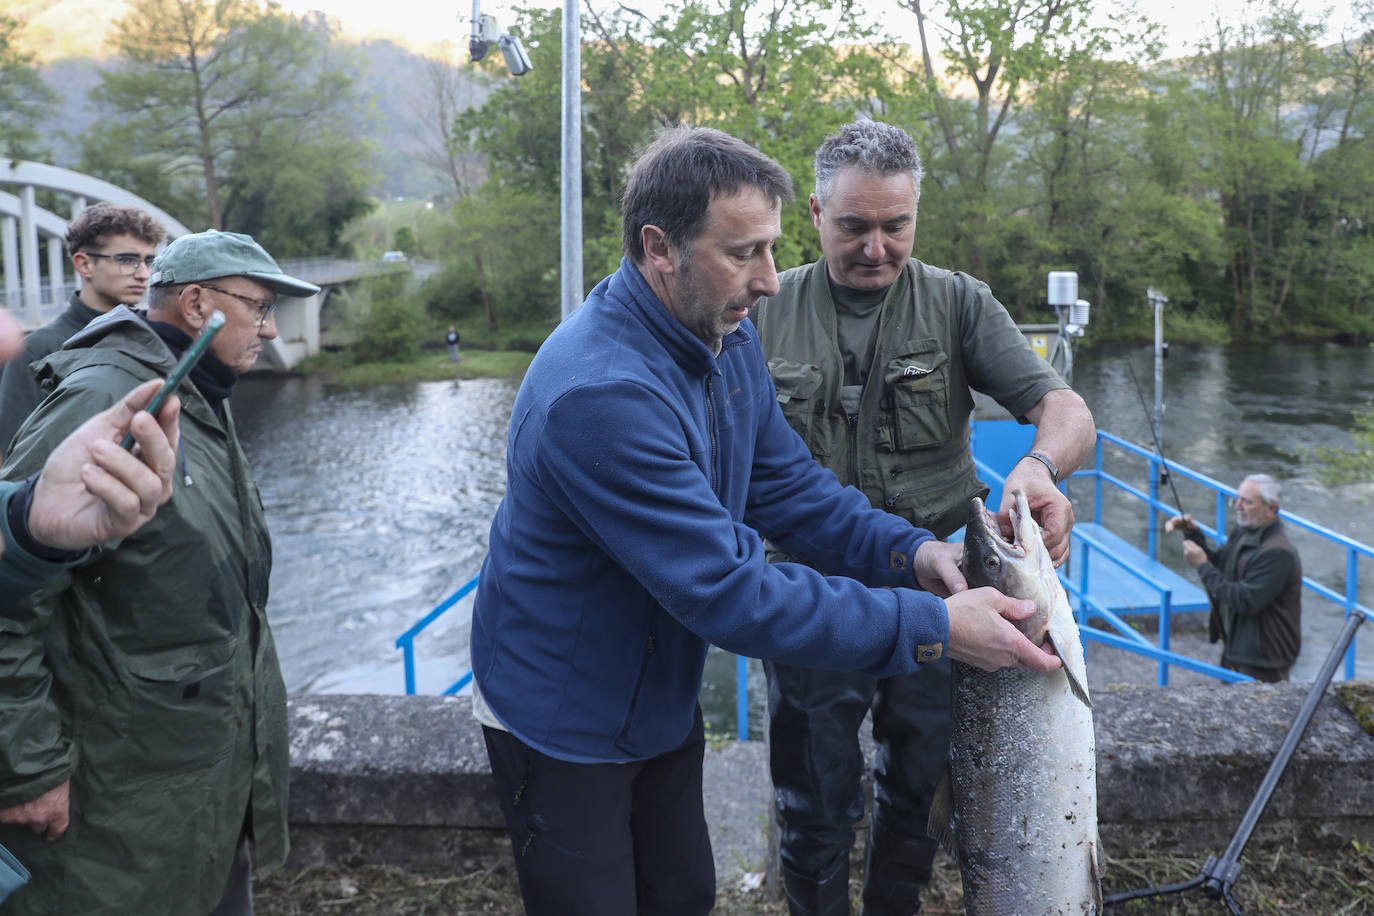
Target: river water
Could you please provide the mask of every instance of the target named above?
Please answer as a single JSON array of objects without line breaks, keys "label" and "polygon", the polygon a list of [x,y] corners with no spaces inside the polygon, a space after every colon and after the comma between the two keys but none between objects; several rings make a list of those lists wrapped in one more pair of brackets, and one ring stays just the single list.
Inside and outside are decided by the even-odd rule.
[{"label": "river water", "polygon": [[[415,383],[356,388],[326,384],[317,379],[252,377],[241,380],[233,402],[245,447],[257,473],[273,537],[275,555],[269,611],[290,692],[403,692],[402,655],[394,639],[478,570],[486,545],[490,518],[503,492],[505,435],[516,386],[507,380]],[[1285,509],[1359,541],[1374,542],[1374,482],[1334,490],[1322,484],[1306,448],[1352,444],[1352,410],[1374,407],[1374,350],[1330,345],[1276,345],[1245,348],[1174,348],[1165,363],[1164,455],[1233,486],[1248,472],[1268,472],[1285,485]],[[1074,381],[1103,429],[1144,446],[1151,442],[1148,409],[1153,410],[1153,356],[1149,346],[1079,354]],[[468,600],[417,639],[419,691],[439,692],[466,669]],[[1304,648],[1294,678],[1313,677],[1341,625],[1339,613],[1325,602],[1305,597]],[[715,729],[733,731],[733,663],[713,652],[702,702]],[[1301,534],[1293,534],[1308,573],[1339,589],[1343,583],[1344,556]],[[1213,502],[1198,489],[1176,479],[1183,507],[1201,519],[1213,518]],[[1069,489],[1081,520],[1092,515],[1090,488],[1076,481]],[[1364,635],[1358,673],[1374,677],[1374,631]],[[1108,519],[1131,524],[1122,502],[1103,500]],[[1167,541],[1160,558],[1186,571],[1177,545]],[[1374,604],[1374,570],[1364,568],[1365,604]],[[1133,485],[1144,487],[1143,464],[1137,462]],[[762,690],[753,690],[755,712],[762,702]]]}]

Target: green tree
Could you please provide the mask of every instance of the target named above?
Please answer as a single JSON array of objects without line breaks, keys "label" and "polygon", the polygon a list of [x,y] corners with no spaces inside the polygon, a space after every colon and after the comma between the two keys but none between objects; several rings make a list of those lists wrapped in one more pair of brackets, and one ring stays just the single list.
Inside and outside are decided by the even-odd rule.
[{"label": "green tree", "polygon": [[43,82],[35,65],[33,54],[22,47],[20,41],[22,26],[17,20],[0,14],[0,154],[13,159],[35,157],[40,149],[37,125],[41,122],[45,107],[57,101],[55,95]]},{"label": "green tree", "polygon": [[454,208],[454,232],[445,250],[457,262],[459,275],[467,281],[451,287],[446,280],[426,288],[430,311],[446,317],[460,317],[480,307],[489,330],[495,330],[503,322],[548,321],[552,327],[559,313],[559,247],[556,243],[560,223],[557,207],[550,207],[546,198],[531,191],[515,189],[493,179],[461,200]]},{"label": "green tree", "polygon": [[1318,446],[1312,449],[1312,456],[1317,460],[1319,477],[1329,486],[1335,486],[1374,479],[1374,410],[1365,410],[1354,415],[1353,448],[1346,449],[1329,446]]},{"label": "green tree", "polygon": [[1218,197],[1223,228],[1233,332],[1246,336],[1278,328],[1293,317],[1284,313],[1291,307],[1300,263],[1311,251],[1309,228],[1314,202],[1310,163],[1318,151],[1320,102],[1327,63],[1314,44],[1322,25],[1302,19],[1293,8],[1279,0],[1271,0],[1266,8],[1253,3],[1246,15],[1234,23],[1219,22],[1193,62],[1193,123],[1198,132],[1208,180]]},{"label": "green tree", "polygon": [[1374,335],[1374,213],[1374,153],[1369,140],[1374,131],[1374,3],[1366,2],[1359,6],[1359,34],[1345,39],[1329,49],[1328,92],[1322,101],[1331,113],[1325,147],[1312,162],[1314,177],[1313,233],[1316,256],[1304,263],[1310,270],[1306,282],[1299,287],[1299,297],[1330,326],[1341,328],[1354,324],[1365,334]]},{"label": "green tree", "polygon": [[1022,209],[1001,215],[1002,231],[1015,227],[1023,234],[999,254],[1004,259],[996,269],[999,282],[1009,282],[1004,301],[1023,317],[1026,304],[1043,302],[1046,271],[1072,267],[1080,274],[1080,294],[1098,306],[1097,313],[1115,327],[1130,327],[1131,305],[1142,318],[1145,292],[1150,285],[1165,289],[1176,303],[1186,303],[1200,278],[1183,276],[1187,264],[1219,262],[1219,224],[1215,204],[1197,192],[1196,167],[1188,168],[1192,150],[1183,141],[1171,114],[1181,83],[1174,75],[1136,61],[1107,59],[1102,43],[1069,56],[1031,88],[1015,119],[1021,157],[1013,171],[1031,195]]},{"label": "green tree", "polygon": [[340,251],[340,238],[348,224],[372,210],[376,202],[368,190],[375,177],[359,141],[349,132],[316,123],[282,124],[236,154],[225,182],[224,225],[252,235],[278,257],[307,257]]},{"label": "green tree", "polygon": [[395,273],[366,280],[357,301],[352,303],[350,324],[356,329],[353,357],[359,362],[411,362],[420,355],[420,344],[427,331],[423,308],[407,288],[409,273]]},{"label": "green tree", "polygon": [[680,0],[669,5],[666,16],[655,19],[631,11],[613,20],[598,20],[598,39],[620,59],[622,70],[635,89],[631,110],[641,110],[655,126],[693,125],[715,127],[751,143],[784,166],[796,182],[798,199],[783,218],[783,234],[775,256],[783,268],[819,257],[819,244],[805,205],[813,183],[813,155],[825,136],[860,114],[880,114],[897,92],[888,76],[886,62],[868,46],[875,32],[853,15],[850,5],[819,0],[784,0],[765,9],[747,0]]},{"label": "green tree", "polygon": [[1006,200],[998,190],[1014,191],[1024,180],[1012,173],[1016,153],[1004,139],[1016,111],[1034,86],[1049,79],[1064,59],[1082,60],[1102,45],[1087,24],[1092,0],[993,0],[984,4],[952,0],[940,4],[941,18],[932,18],[927,0],[902,0],[902,5],[916,17],[920,48],[918,65],[907,70],[907,104],[927,118],[933,141],[928,162],[935,199],[922,204],[928,214],[918,226],[921,240],[949,250],[948,263],[990,280],[990,265],[1005,261],[1003,217],[1024,207],[1026,200]]},{"label": "green tree", "polygon": [[262,5],[252,0],[134,0],[127,16],[116,24],[114,43],[120,57],[114,67],[104,72],[91,98],[108,116],[85,137],[83,159],[89,168],[111,167],[143,180],[156,176],[151,186],[133,188],[160,203],[171,186],[175,204],[186,200],[182,189],[194,179],[202,203],[195,213],[185,212],[191,223],[225,227],[226,185],[236,184],[241,191],[261,185],[241,171],[267,166],[283,172],[299,164],[298,155],[320,167],[321,144],[306,142],[312,134],[332,134],[327,167],[363,172],[368,153],[349,124],[357,119],[351,61],[332,47],[330,31],[319,14],[303,17],[284,14],[273,4]]}]

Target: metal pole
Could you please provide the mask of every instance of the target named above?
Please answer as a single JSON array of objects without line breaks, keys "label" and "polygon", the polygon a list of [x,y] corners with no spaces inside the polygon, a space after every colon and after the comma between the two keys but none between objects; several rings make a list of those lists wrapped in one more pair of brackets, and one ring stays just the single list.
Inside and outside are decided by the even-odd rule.
[{"label": "metal pole", "polygon": [[580,66],[580,25],[578,0],[564,0],[563,38],[561,176],[561,319],[566,320],[583,300],[582,233]]},{"label": "metal pole", "polygon": [[1165,300],[1157,296],[1152,298],[1154,317],[1154,428],[1156,439],[1160,446],[1162,455],[1162,419],[1164,410],[1163,395],[1163,350],[1162,327],[1162,308]]},{"label": "metal pole", "polygon": [[[1155,287],[1147,287],[1147,297],[1153,309],[1154,333],[1154,412],[1152,420],[1154,436],[1159,464],[1155,474],[1151,475],[1151,494],[1153,499],[1157,490],[1157,483],[1169,481],[1168,470],[1164,462],[1162,443],[1162,424],[1164,409],[1163,386],[1163,362],[1164,354],[1162,324],[1162,307],[1169,300]],[[1156,559],[1158,518],[1152,504],[1149,520],[1148,540],[1150,557]],[[1183,511],[1180,505],[1177,510]]]}]

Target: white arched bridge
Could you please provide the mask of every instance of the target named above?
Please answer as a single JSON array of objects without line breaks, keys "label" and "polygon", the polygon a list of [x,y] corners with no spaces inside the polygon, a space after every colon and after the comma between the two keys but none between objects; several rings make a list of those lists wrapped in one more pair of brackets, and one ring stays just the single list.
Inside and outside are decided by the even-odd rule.
[{"label": "white arched bridge", "polygon": [[[192,231],[164,211],[133,193],[101,179],[65,168],[23,160],[0,160],[0,269],[3,273],[0,304],[13,312],[28,331],[36,328],[60,314],[75,283],[63,242],[68,221],[91,203],[104,202],[139,207],[162,223],[170,240]],[[332,290],[367,276],[398,269],[409,269],[409,265],[323,257],[279,262],[286,273],[321,286],[321,293],[307,299],[280,297],[276,314],[279,337],[265,345],[260,366],[265,369],[285,370],[320,350],[322,309]],[[65,216],[36,205],[38,191],[55,193],[67,204]]]}]

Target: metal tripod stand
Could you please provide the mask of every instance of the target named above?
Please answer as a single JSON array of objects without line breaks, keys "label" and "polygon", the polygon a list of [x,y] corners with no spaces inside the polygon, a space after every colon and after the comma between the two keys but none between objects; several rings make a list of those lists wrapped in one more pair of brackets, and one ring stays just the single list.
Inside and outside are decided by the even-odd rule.
[{"label": "metal tripod stand", "polygon": [[1209,855],[1197,876],[1187,882],[1124,892],[1103,899],[1110,912],[1112,906],[1133,900],[1184,892],[1200,886],[1208,898],[1223,900],[1232,916],[1245,916],[1230,894],[1241,871],[1239,860],[1252,833],[1298,744],[1357,629],[1366,619],[1362,610],[1352,610],[1341,633],[1316,678],[1248,809],[1222,856]]}]

